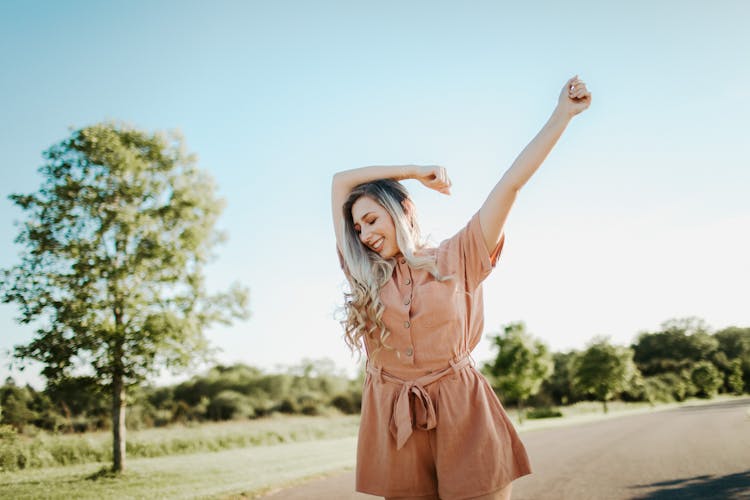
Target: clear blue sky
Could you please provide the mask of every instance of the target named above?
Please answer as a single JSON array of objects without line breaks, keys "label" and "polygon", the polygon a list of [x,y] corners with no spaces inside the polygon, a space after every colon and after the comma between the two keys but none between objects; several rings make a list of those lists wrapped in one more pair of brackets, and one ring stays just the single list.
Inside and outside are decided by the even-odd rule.
[{"label": "clear blue sky", "polygon": [[[41,152],[77,128],[112,118],[149,130],[181,129],[189,149],[199,155],[199,164],[215,177],[228,204],[218,226],[228,231],[230,240],[215,250],[219,257],[207,270],[209,288],[219,291],[237,279],[251,289],[251,320],[207,331],[223,362],[243,361],[267,369],[325,356],[350,373],[356,368],[332,313],[341,302],[344,279],[338,267],[329,207],[331,175],[339,170],[374,164],[442,164],[454,181],[453,196],[445,197],[408,180],[423,225],[435,244],[463,226],[519,152],[545,122],[566,79],[578,73],[593,92],[592,108],[574,120],[540,170],[522,190],[506,226],[507,242],[497,267],[485,283],[486,333],[496,332],[506,322],[521,320],[555,350],[583,347],[594,335],[610,335],[616,343],[629,343],[640,330],[655,330],[666,318],[699,315],[715,328],[750,325],[750,200],[750,162],[747,119],[750,112],[749,3],[743,1],[585,2],[287,2],[99,2],[5,1],[0,4],[0,93],[3,102],[0,124],[0,268],[19,262],[13,222],[23,215],[6,196],[38,189]],[[0,305],[0,351],[31,339],[34,328],[15,324],[16,305]],[[4,354],[0,373],[35,382],[36,368],[9,372]],[[479,362],[491,357],[489,342],[483,341],[474,353]]]}]

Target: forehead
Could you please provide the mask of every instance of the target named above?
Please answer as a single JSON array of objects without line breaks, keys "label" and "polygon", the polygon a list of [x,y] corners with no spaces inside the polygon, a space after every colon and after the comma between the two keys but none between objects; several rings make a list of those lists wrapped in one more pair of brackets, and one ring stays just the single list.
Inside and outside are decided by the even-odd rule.
[{"label": "forehead", "polygon": [[366,196],[362,196],[356,200],[351,209],[353,221],[356,223],[369,212],[382,213],[384,210],[382,206],[370,197]]}]

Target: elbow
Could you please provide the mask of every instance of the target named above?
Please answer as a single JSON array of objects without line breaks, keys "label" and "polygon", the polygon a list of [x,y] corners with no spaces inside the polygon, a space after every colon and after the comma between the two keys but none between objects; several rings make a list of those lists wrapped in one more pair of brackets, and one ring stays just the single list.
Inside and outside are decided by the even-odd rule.
[{"label": "elbow", "polygon": [[349,171],[343,170],[345,171],[340,171],[335,173],[332,178],[332,182],[334,185],[339,184],[346,182],[346,178],[348,174]]},{"label": "elbow", "polygon": [[525,184],[518,179],[515,179],[511,176],[503,176],[496,186],[503,194],[507,195],[511,195],[516,196],[524,185]]},{"label": "elbow", "polygon": [[331,185],[334,188],[342,183],[343,179],[342,172],[336,172],[332,177]]}]

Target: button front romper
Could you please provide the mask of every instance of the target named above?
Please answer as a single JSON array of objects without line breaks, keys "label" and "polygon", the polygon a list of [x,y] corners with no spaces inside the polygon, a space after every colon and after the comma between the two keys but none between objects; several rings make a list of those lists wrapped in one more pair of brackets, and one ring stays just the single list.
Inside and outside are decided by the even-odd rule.
[{"label": "button front romper", "polygon": [[[381,349],[374,359],[370,358],[376,347],[372,339],[364,338],[368,355],[367,372],[363,387],[356,470],[356,491],[381,496],[419,496],[436,495],[445,500],[466,499],[490,493],[531,472],[526,451],[512,424],[487,380],[475,367],[469,355],[481,339],[484,320],[481,282],[488,276],[496,263],[504,242],[504,233],[493,253],[487,253],[477,211],[465,227],[438,246],[436,263],[442,276],[453,275],[455,279],[438,283],[428,271],[412,269],[400,258],[391,278],[381,289],[380,298],[385,307],[382,318],[390,333],[386,341],[394,350]],[[339,252],[341,266],[346,267]]]}]

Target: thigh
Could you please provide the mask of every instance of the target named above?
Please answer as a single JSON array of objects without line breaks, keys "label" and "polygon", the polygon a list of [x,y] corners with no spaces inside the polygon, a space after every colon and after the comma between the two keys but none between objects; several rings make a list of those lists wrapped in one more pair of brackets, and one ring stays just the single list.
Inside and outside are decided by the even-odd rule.
[{"label": "thigh", "polygon": [[501,489],[478,497],[473,497],[468,500],[510,500],[511,497],[512,483],[511,483]]}]

